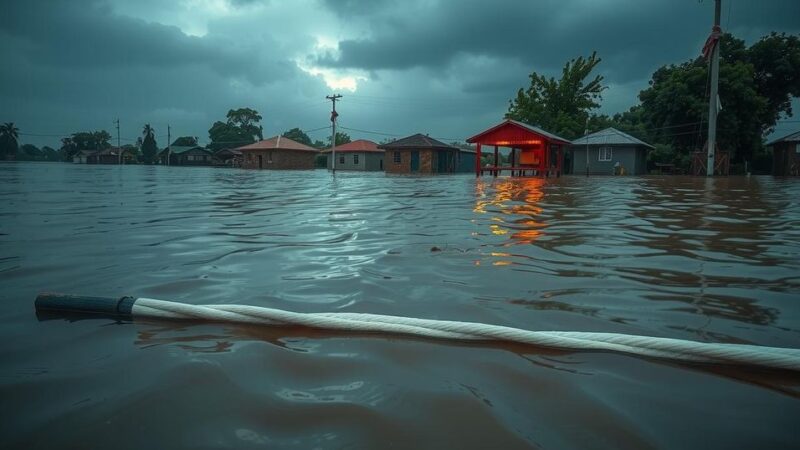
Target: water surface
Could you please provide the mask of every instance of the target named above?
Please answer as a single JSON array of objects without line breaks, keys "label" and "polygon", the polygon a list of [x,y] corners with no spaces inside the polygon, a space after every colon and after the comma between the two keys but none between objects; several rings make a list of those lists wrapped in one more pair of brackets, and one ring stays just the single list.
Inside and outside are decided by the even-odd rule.
[{"label": "water surface", "polygon": [[463,344],[406,337],[186,323],[38,320],[32,308],[36,293],[44,290],[107,296],[133,295],[195,303],[240,303],[309,312],[346,311],[485,322],[536,330],[607,331],[717,342],[800,347],[800,181],[767,177],[702,179],[685,177],[520,179],[463,176],[405,177],[378,173],[276,172],[202,168],[3,163],[0,174],[0,447],[30,448],[796,448],[800,443],[800,379],[794,374],[679,364],[601,352],[563,352],[513,345]]}]

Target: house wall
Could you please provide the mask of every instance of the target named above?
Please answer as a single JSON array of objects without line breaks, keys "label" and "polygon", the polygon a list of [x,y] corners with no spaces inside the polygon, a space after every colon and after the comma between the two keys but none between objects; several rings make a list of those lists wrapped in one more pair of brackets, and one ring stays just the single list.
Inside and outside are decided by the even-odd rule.
[{"label": "house wall", "polygon": [[456,166],[456,172],[461,173],[474,173],[475,169],[476,153],[463,151],[459,152],[458,160]]},{"label": "house wall", "polygon": [[212,157],[211,153],[200,149],[197,149],[178,154],[172,154],[170,160],[170,165],[191,166],[207,166],[212,164]]},{"label": "house wall", "polygon": [[[243,151],[244,156],[243,167],[249,169],[284,170],[313,170],[315,167],[315,160],[317,152],[298,150],[273,149],[269,150],[253,150]],[[262,155],[263,166],[259,168],[259,155]]]},{"label": "house wall", "polygon": [[800,175],[800,171],[797,164],[800,163],[800,143],[796,142],[781,142],[773,146],[773,162],[772,175],[779,176]]},{"label": "house wall", "polygon": [[[343,170],[378,171],[383,170],[381,166],[381,162],[384,158],[383,152],[341,152],[336,154],[336,170]],[[332,168],[331,160],[332,162],[331,153],[326,154],[326,164],[328,169]],[[354,159],[353,155],[358,155],[358,164],[354,163]],[[341,161],[344,156],[344,162]]]},{"label": "house wall", "polygon": [[[599,161],[599,148],[606,146],[594,145],[589,145],[589,173],[595,175],[614,175],[614,166],[619,162],[625,169],[625,173],[631,175],[639,175],[646,174],[646,158],[647,150],[639,146],[610,146],[612,149],[611,161]],[[586,174],[586,146],[582,145],[569,147],[572,153],[572,174],[581,175]]]}]

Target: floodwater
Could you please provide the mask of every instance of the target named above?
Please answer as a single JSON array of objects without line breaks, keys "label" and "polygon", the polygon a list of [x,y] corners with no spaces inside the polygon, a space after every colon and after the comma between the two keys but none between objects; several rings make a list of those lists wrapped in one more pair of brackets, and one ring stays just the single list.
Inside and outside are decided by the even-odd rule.
[{"label": "floodwater", "polygon": [[462,343],[395,336],[209,324],[37,319],[32,302],[40,290],[104,296],[132,295],[195,303],[239,303],[308,312],[363,312],[492,323],[529,329],[618,332],[705,341],[800,347],[800,180],[765,177],[704,179],[683,177],[522,179],[463,176],[403,177],[377,173],[277,172],[200,168],[2,163],[0,175],[0,448],[299,448],[638,448],[797,448],[800,444],[800,376],[791,373],[675,363],[604,352],[563,352],[517,345]]}]

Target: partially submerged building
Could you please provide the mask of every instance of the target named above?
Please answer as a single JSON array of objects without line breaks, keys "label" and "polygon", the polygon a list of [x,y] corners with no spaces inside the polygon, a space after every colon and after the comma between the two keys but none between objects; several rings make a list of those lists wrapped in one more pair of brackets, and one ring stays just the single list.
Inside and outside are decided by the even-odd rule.
[{"label": "partially submerged building", "polygon": [[162,164],[166,164],[169,158],[168,165],[185,166],[208,166],[212,164],[213,160],[212,152],[201,146],[171,146],[159,152],[159,159]]},{"label": "partially submerged building", "polygon": [[[137,156],[134,149],[126,148],[111,147],[106,149],[91,152],[87,154],[84,151],[78,152],[78,163],[111,165],[116,164],[137,164]],[[72,162],[77,162],[74,158]]]},{"label": "partially submerged building", "polygon": [[[378,144],[369,140],[361,139],[340,145],[335,148],[335,154],[336,158],[335,165],[335,170],[379,171],[384,171],[384,149],[378,148]],[[333,169],[332,153],[331,149],[326,149],[321,152],[326,155],[326,165],[328,169]]]},{"label": "partially submerged building", "polygon": [[[467,142],[476,145],[475,173],[479,176],[486,172],[496,176],[503,171],[510,171],[511,175],[546,175],[560,176],[563,172],[563,164],[565,147],[569,146],[569,141],[543,129],[511,119],[507,119],[500,123],[468,139]],[[481,166],[480,161],[485,147],[493,148],[493,155],[487,165]],[[510,148],[508,165],[501,164],[499,152],[500,147]]]},{"label": "partially submerged building", "polygon": [[470,151],[449,145],[423,134],[416,134],[377,146],[385,151],[384,160],[384,168],[387,173],[396,173],[407,174],[411,173],[428,174],[434,174],[455,173],[464,171],[465,166],[469,172],[475,165],[475,153]]},{"label": "partially submerged building", "polygon": [[767,146],[772,148],[773,157],[772,174],[778,176],[796,176],[800,175],[800,131],[799,131],[767,143]]},{"label": "partially submerged building", "polygon": [[268,169],[311,170],[315,168],[315,158],[319,154],[319,150],[282,136],[274,136],[274,137],[234,149],[241,152],[243,156],[242,167],[252,169]]},{"label": "partially submerged building", "polygon": [[236,167],[241,167],[243,160],[243,155],[241,151],[233,148],[224,148],[220,149],[213,153],[214,164],[219,166]]},{"label": "partially submerged building", "polygon": [[600,131],[586,135],[573,141],[570,148],[571,154],[571,173],[576,174],[605,175],[621,174],[642,175],[647,174],[647,153],[655,147],[615,128],[607,128]]}]

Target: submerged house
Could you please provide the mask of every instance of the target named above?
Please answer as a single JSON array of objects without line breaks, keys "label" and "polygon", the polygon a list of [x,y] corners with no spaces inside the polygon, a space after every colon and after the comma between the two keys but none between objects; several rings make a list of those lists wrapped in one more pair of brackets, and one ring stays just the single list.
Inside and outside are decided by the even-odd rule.
[{"label": "submerged house", "polygon": [[87,154],[82,151],[77,154],[82,156],[83,160],[79,159],[77,162],[83,162],[87,164],[135,164],[137,161],[137,156],[135,150],[127,148],[109,147],[111,148],[91,152]]},{"label": "submerged house", "polygon": [[208,166],[212,164],[212,153],[204,147],[198,146],[174,146],[174,145],[162,150],[159,154],[159,159],[162,164],[167,164],[167,158],[169,158],[168,164],[180,166]]},{"label": "submerged house", "polygon": [[[537,127],[511,119],[507,119],[502,122],[468,139],[467,143],[476,144],[476,163],[473,168],[477,176],[487,172],[496,176],[502,171],[507,170],[513,175],[547,175],[560,176],[563,172],[564,150],[571,142],[554,134]],[[493,157],[487,165],[483,166],[479,164],[483,150],[487,146],[493,149]],[[499,152],[501,147],[510,149],[507,165],[501,165]]]},{"label": "submerged house", "polygon": [[598,132],[592,133],[572,141],[571,151],[572,155],[571,166],[573,174],[587,174],[587,160],[588,162],[588,174],[596,174],[608,175],[619,174],[642,175],[647,173],[647,153],[655,147],[615,128],[607,128]]},{"label": "submerged house", "polygon": [[282,136],[274,136],[274,137],[234,149],[241,152],[243,156],[242,167],[252,169],[294,169],[311,170],[315,168],[315,158],[319,154],[319,150]]},{"label": "submerged house", "polygon": [[416,134],[385,144],[379,145],[378,148],[385,150],[384,161],[384,168],[387,173],[399,173],[406,174],[410,173],[431,174],[454,173],[466,171],[471,171],[475,163],[475,153],[464,149],[454,147],[422,134]]},{"label": "submerged house", "polygon": [[240,150],[228,148],[223,148],[213,153],[214,163],[216,165],[232,167],[241,167],[243,158],[242,152]]},{"label": "submerged house", "polygon": [[[340,170],[380,171],[384,170],[384,150],[379,148],[377,143],[367,140],[361,139],[337,146],[335,149],[335,169]],[[332,169],[332,153],[331,149],[326,149],[321,152],[326,155],[326,165],[328,169]]]},{"label": "submerged house", "polygon": [[776,176],[796,176],[800,175],[800,131],[799,131],[767,143],[767,146],[772,148],[773,157],[772,174]]}]

